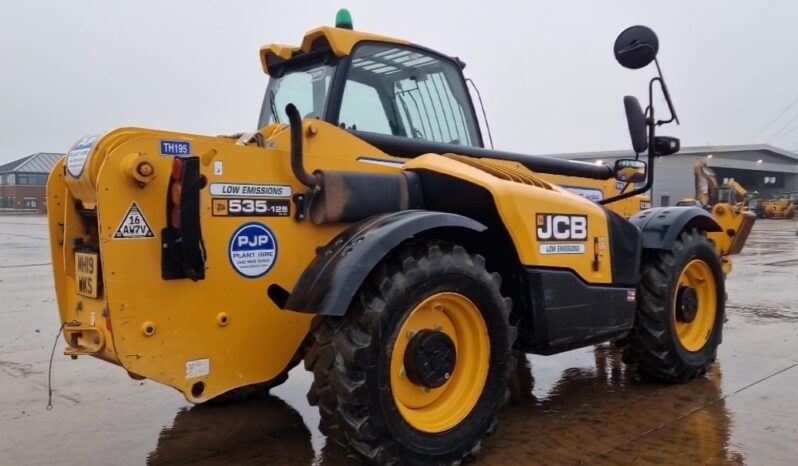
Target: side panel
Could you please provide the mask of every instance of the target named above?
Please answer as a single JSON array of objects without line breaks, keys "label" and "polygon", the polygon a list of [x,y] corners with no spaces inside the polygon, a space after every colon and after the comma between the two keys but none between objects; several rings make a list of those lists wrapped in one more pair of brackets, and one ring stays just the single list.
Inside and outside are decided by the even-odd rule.
[{"label": "side panel", "polygon": [[534,346],[530,351],[541,354],[553,354],[626,335],[633,326],[636,306],[635,298],[636,292],[634,287],[621,287],[591,286],[587,285],[571,272],[558,270],[528,269],[527,273],[533,306],[531,324],[534,336]]},{"label": "side panel", "polygon": [[633,224],[614,212],[607,210],[607,216],[610,228],[610,248],[612,259],[613,284],[620,285],[636,286],[640,280],[640,266],[642,251],[642,236],[640,230]]},{"label": "side panel", "polygon": [[66,308],[67,278],[65,262],[65,252],[64,237],[74,237],[74,234],[66,235],[65,222],[68,192],[64,180],[64,159],[62,158],[53,168],[49,177],[46,190],[49,237],[54,274],[54,280],[57,304],[59,309],[61,322],[66,322],[70,319]]},{"label": "side panel", "polygon": [[456,181],[461,180],[483,188],[490,193],[503,225],[509,233],[521,263],[529,266],[558,268],[571,270],[587,283],[610,284],[613,280],[610,254],[608,223],[605,210],[596,204],[566,190],[555,186],[549,189],[501,179],[481,170],[448,157],[431,154],[427,154],[409,161],[405,165],[407,169],[419,172],[423,183],[425,201],[429,209],[459,213],[480,220],[479,214],[466,196],[458,195]]}]

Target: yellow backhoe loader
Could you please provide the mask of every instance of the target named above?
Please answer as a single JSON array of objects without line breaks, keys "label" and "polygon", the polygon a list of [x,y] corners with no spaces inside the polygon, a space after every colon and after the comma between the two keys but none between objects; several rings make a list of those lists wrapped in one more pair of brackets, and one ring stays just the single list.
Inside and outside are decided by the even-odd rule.
[{"label": "yellow backhoe loader", "polygon": [[727,184],[719,185],[716,174],[705,162],[700,159],[696,159],[694,163],[695,197],[684,199],[678,202],[677,205],[688,206],[701,206],[709,208],[719,203],[729,204],[735,206],[740,210],[747,206],[749,192],[740,183],[733,179],[729,180]]},{"label": "yellow backhoe loader", "polygon": [[[320,410],[322,433],[372,463],[455,464],[478,451],[481,439],[496,428],[499,409],[505,403],[513,350],[549,355],[614,339],[624,349],[625,360],[645,377],[681,384],[707,373],[721,343],[728,258],[742,249],[753,221],[752,215],[732,215],[728,204],[717,204],[712,213],[693,207],[651,208],[625,218],[614,211],[619,202],[634,198],[638,205],[653,183],[655,158],[678,152],[679,140],[656,134],[659,127],[677,120],[666,85],[659,72],[649,83],[649,101],[645,113],[635,97],[623,98],[635,155],[609,166],[486,149],[460,60],[407,41],[353,30],[350,16],[342,12],[335,26],[310,30],[298,46],[268,45],[259,51],[263,70],[269,77],[257,131],[226,138],[137,128],[122,128],[80,139],[54,168],[48,182],[49,227],[57,300],[69,357],[94,356],[119,366],[136,378],[147,378],[179,390],[191,403],[202,403],[244,387],[277,385],[301,359],[314,377],[307,399]],[[626,68],[640,69],[655,61],[659,43],[654,31],[639,25],[621,32],[614,45],[615,59]],[[592,201],[570,191],[549,177],[567,177],[569,188],[589,188],[597,182],[613,185]],[[655,116],[654,91],[667,98],[668,117]]]}]

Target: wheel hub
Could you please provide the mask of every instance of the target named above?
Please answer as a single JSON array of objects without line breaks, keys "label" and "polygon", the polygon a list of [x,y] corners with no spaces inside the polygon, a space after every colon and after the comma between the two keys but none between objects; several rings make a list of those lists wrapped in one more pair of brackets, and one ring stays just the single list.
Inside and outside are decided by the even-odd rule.
[{"label": "wheel hub", "polygon": [[690,287],[680,287],[677,293],[677,306],[676,310],[677,314],[677,318],[680,322],[691,323],[696,317],[698,309],[698,297],[694,288]]},{"label": "wheel hub", "polygon": [[432,389],[441,387],[449,380],[455,367],[456,361],[456,349],[453,341],[446,333],[425,329],[414,335],[408,344],[404,357],[404,363],[408,379],[415,384]]}]

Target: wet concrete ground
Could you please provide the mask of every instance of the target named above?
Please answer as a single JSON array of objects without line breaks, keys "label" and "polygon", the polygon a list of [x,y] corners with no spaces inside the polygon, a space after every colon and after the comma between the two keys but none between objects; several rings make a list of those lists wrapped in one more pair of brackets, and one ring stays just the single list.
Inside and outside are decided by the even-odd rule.
[{"label": "wet concrete ground", "polygon": [[[546,357],[524,357],[512,382],[513,402],[503,411],[498,432],[484,442],[481,456],[472,464],[728,464],[773,465],[798,463],[798,291],[798,221],[759,220],[743,254],[734,258],[735,269],[728,281],[728,319],[718,359],[708,376],[681,387],[644,383],[625,370],[618,353],[607,345]],[[304,399],[311,378],[301,367],[294,370],[287,382],[262,399],[232,405],[191,407],[178,392],[150,382],[133,381],[117,367],[87,357],[73,361],[62,355],[63,344],[59,339],[54,368],[54,409],[47,411],[47,362],[59,324],[52,290],[50,261],[43,217],[0,217],[0,464],[126,465],[151,464],[255,464],[326,465],[351,464],[317,431],[318,414]]]}]

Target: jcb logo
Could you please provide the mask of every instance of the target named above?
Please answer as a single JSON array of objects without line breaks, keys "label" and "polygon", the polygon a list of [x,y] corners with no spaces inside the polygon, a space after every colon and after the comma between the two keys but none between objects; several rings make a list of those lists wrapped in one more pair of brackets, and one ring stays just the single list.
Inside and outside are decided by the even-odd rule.
[{"label": "jcb logo", "polygon": [[587,217],[583,215],[549,214],[537,214],[537,239],[543,241],[583,240],[586,240],[588,235],[587,221]]}]

